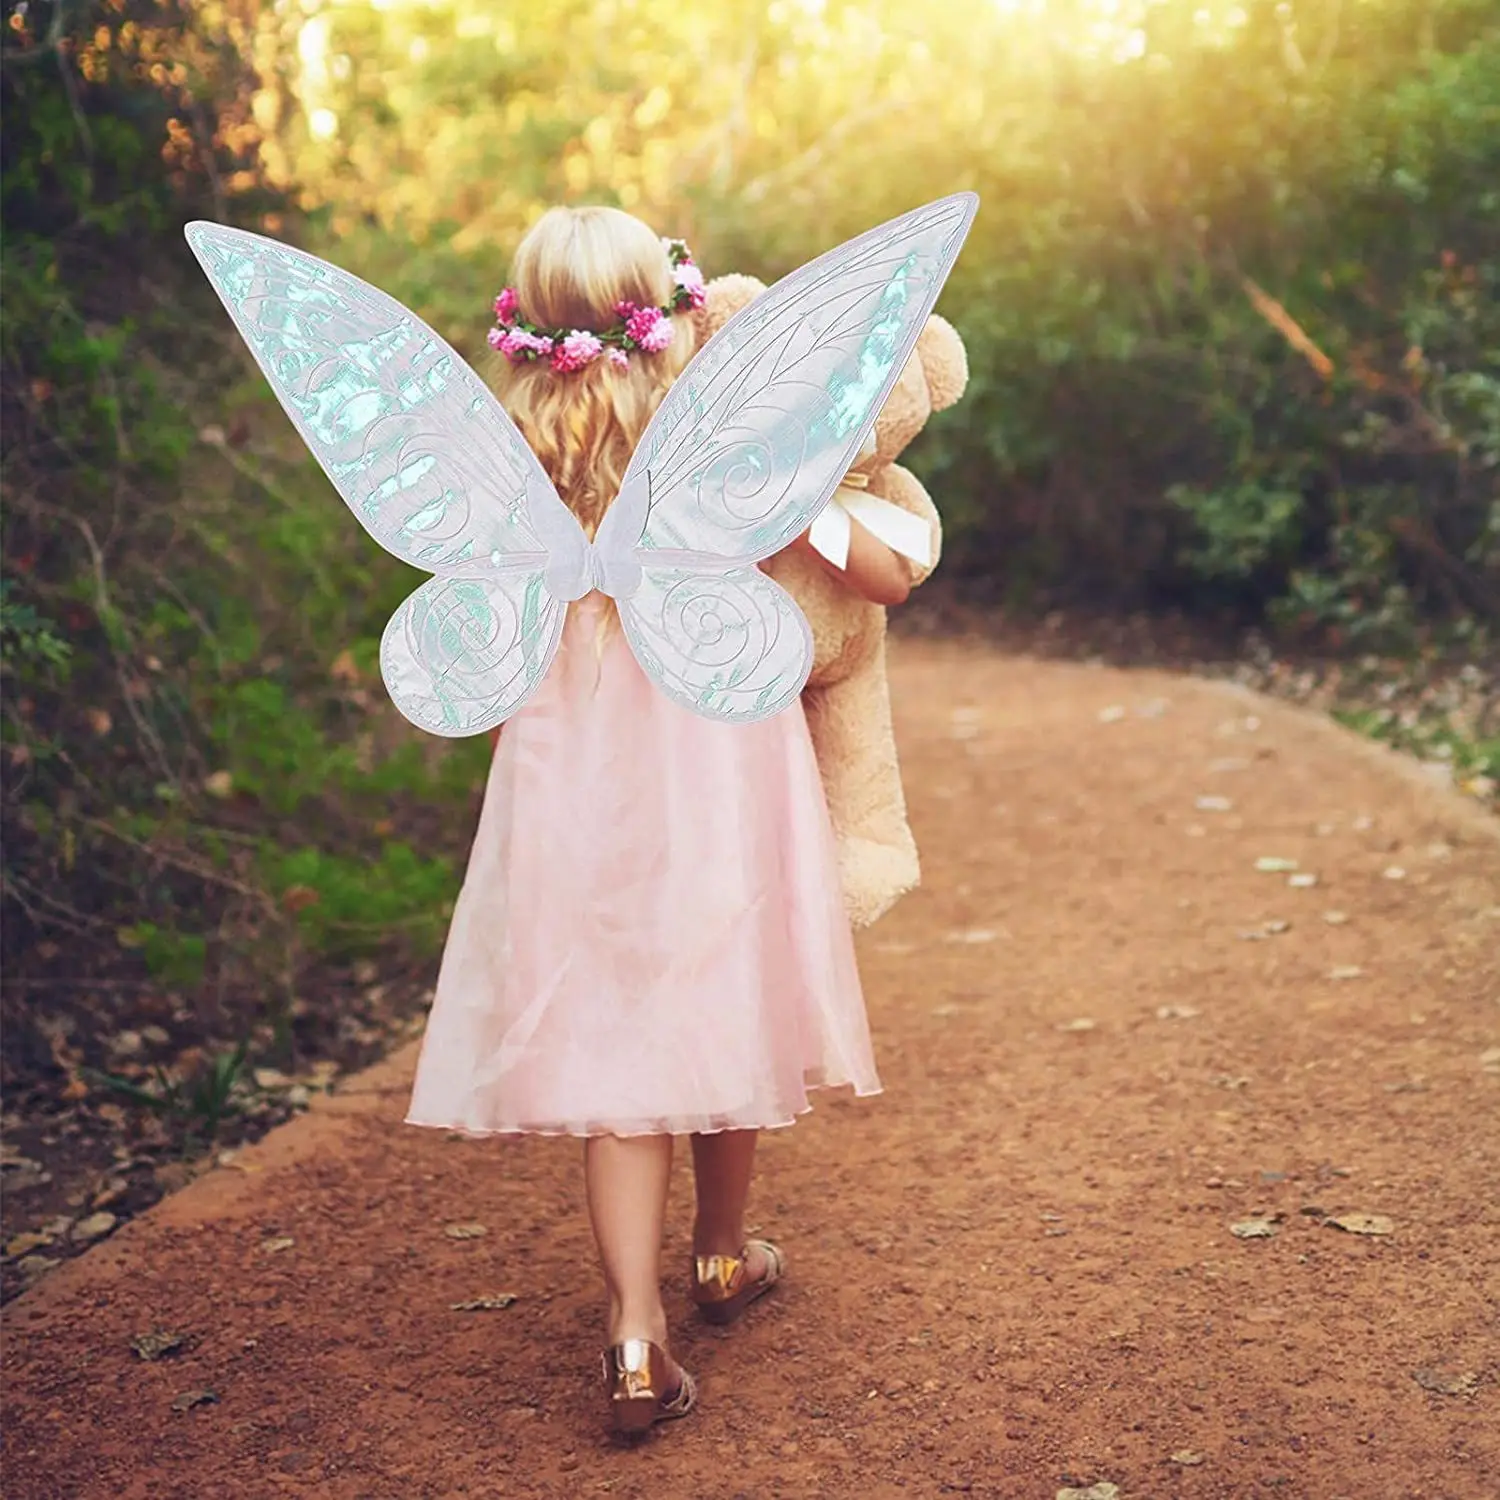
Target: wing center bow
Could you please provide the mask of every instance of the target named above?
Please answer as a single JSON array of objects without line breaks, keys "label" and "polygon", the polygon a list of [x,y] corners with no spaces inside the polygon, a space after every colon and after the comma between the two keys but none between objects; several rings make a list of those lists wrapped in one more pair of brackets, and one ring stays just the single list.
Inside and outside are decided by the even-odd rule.
[{"label": "wing center bow", "polygon": [[642,567],[629,550],[621,554],[610,547],[591,542],[580,550],[576,558],[555,564],[547,570],[544,583],[549,593],[560,602],[571,603],[596,590],[618,601],[628,600],[640,589],[643,575]]}]

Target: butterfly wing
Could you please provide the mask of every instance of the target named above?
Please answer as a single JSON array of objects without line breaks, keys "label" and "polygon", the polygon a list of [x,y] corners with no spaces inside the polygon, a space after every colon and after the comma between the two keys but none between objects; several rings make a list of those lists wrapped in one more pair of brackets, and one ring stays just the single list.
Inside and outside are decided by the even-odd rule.
[{"label": "butterfly wing", "polygon": [[671,697],[710,717],[743,722],[776,714],[800,693],[813,661],[810,630],[792,598],[755,566],[809,528],[851,466],[912,351],[966,236],[979,202],[974,194],[957,194],[901,216],[834,249],[775,284],[732,319],[705,345],[668,392],[634,454],[618,495],[595,536],[607,570],[640,583],[621,603],[622,622],[641,665]]},{"label": "butterfly wing", "polygon": [[412,723],[436,735],[459,737],[482,733],[504,721],[526,702],[548,669],[559,644],[567,607],[546,590],[542,569],[521,573],[438,576],[421,585],[395,610],[383,633],[380,651],[381,674],[394,703]]},{"label": "butterfly wing", "polygon": [[380,660],[388,689],[401,712],[419,727],[447,737],[480,733],[505,719],[529,698],[555,653],[566,609],[544,585],[550,569],[576,576],[587,554],[587,540],[521,435],[492,394],[452,348],[403,305],[335,266],[263,236],[199,220],[185,228],[190,246],[300,435],[361,525],[393,555],[436,576],[402,603],[384,633]]},{"label": "butterfly wing", "polygon": [[747,723],[782,711],[800,694],[812,666],[813,640],[807,621],[789,593],[755,566],[714,570],[710,564],[667,566],[648,564],[642,568],[640,586],[628,600],[618,601],[621,620],[628,642],[642,668],[672,699],[709,718]]}]

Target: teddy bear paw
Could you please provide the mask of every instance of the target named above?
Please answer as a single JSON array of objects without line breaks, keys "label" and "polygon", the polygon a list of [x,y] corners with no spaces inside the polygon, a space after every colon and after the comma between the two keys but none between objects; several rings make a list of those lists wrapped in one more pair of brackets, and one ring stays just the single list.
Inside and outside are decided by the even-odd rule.
[{"label": "teddy bear paw", "polygon": [[920,867],[915,848],[889,845],[859,838],[843,838],[839,844],[839,863],[846,908],[851,925],[864,928],[876,921],[903,895],[920,884]]}]

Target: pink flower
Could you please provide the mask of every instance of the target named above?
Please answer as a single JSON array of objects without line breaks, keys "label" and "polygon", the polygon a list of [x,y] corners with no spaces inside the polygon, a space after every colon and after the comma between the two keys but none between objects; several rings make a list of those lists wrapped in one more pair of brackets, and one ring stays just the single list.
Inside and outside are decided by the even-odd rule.
[{"label": "pink flower", "polygon": [[627,319],[625,333],[644,351],[650,353],[662,352],[671,342],[673,335],[669,318],[659,309],[654,307],[643,307],[635,310]]},{"label": "pink flower", "polygon": [[625,317],[625,334],[632,340],[644,348],[646,338],[662,319],[663,315],[657,307],[634,307]]},{"label": "pink flower", "polygon": [[669,318],[659,315],[656,321],[638,342],[643,351],[654,354],[664,350],[671,344],[673,337],[673,329]]},{"label": "pink flower", "polygon": [[534,334],[522,329],[511,329],[503,335],[497,347],[510,361],[518,363],[524,361],[528,355],[542,356],[550,354],[554,346],[552,339]]},{"label": "pink flower", "polygon": [[508,327],[515,321],[518,308],[518,298],[513,288],[505,287],[497,296],[494,303],[494,314],[499,323]]},{"label": "pink flower", "polygon": [[677,287],[687,294],[689,306],[696,309],[702,307],[706,299],[706,287],[703,275],[698,267],[690,261],[683,261],[674,267],[674,277]]},{"label": "pink flower", "polygon": [[624,371],[629,369],[629,358],[626,350],[616,347],[611,347],[607,352],[608,358],[611,365],[616,371]]},{"label": "pink flower", "polygon": [[489,347],[494,350],[500,351],[505,335],[501,328],[497,327],[489,330],[486,337]]},{"label": "pink flower", "polygon": [[581,330],[572,330],[553,351],[551,357],[551,368],[558,373],[571,373],[581,369],[596,359],[603,352],[603,346],[599,338],[592,332]]},{"label": "pink flower", "polygon": [[621,300],[614,305],[614,313],[622,320],[627,320],[639,310],[634,302],[627,300]]}]

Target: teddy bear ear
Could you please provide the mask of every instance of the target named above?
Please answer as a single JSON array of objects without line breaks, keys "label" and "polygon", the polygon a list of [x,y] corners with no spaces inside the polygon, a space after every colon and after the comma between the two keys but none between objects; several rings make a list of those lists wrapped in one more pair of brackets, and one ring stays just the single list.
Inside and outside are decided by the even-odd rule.
[{"label": "teddy bear ear", "polygon": [[918,339],[916,351],[928,384],[931,403],[934,410],[942,410],[952,406],[961,398],[968,383],[969,373],[966,351],[958,332],[942,317],[933,313]]},{"label": "teddy bear ear", "polygon": [[764,284],[752,276],[730,274],[707,281],[705,304],[693,314],[698,343],[700,347],[733,316],[753,301],[766,289]]}]

